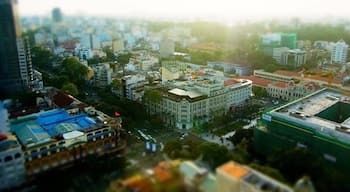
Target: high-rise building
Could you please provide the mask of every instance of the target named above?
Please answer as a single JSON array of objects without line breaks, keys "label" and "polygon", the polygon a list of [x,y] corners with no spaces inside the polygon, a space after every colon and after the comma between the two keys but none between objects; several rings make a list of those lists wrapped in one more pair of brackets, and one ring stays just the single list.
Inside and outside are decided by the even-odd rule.
[{"label": "high-rise building", "polygon": [[17,44],[17,39],[21,37],[21,32],[18,13],[17,8],[17,0],[0,0],[0,95],[3,95],[13,93],[22,90],[23,86],[20,69],[18,53]]},{"label": "high-rise building", "polygon": [[349,45],[347,44],[342,40],[339,40],[334,46],[332,50],[332,57],[331,55],[332,62],[342,64],[346,63],[347,59],[347,54]]},{"label": "high-rise building", "polygon": [[53,21],[57,23],[62,21],[62,17],[63,18],[61,10],[58,8],[54,8],[52,11],[52,17]]},{"label": "high-rise building", "polygon": [[17,41],[18,57],[19,61],[20,73],[24,86],[28,87],[31,81],[33,81],[33,73],[31,57],[30,49],[28,39],[24,38],[18,38]]}]

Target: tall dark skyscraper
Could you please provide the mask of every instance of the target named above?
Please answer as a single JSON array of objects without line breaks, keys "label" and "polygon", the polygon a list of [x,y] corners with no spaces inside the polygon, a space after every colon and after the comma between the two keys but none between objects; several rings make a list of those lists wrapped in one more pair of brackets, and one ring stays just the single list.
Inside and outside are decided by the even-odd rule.
[{"label": "tall dark skyscraper", "polygon": [[52,11],[52,17],[53,21],[57,23],[62,21],[62,13],[60,9],[58,8],[54,8]]},{"label": "tall dark skyscraper", "polygon": [[20,70],[18,49],[17,48],[17,41],[21,36],[21,32],[18,13],[17,8],[17,0],[0,0],[0,95],[4,95],[17,92],[23,89],[23,83]]}]

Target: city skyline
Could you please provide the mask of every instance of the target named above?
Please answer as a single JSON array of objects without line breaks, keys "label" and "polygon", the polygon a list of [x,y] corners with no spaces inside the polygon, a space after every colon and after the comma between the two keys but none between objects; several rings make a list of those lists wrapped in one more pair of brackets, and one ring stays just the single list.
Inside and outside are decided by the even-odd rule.
[{"label": "city skyline", "polygon": [[61,8],[64,14],[71,15],[113,16],[153,18],[182,18],[195,19],[200,18],[218,20],[263,19],[280,17],[284,18],[297,17],[316,19],[315,18],[331,17],[342,18],[350,16],[350,14],[346,9],[348,2],[344,0],[327,1],[323,0],[319,1],[315,0],[306,1],[296,0],[291,3],[286,1],[282,2],[277,0],[268,0],[264,1],[250,0],[235,2],[226,0],[208,1],[190,1],[180,0],[175,3],[167,0],[157,0],[141,1],[137,0],[121,1],[104,0],[96,1],[89,1],[77,0],[73,1],[63,0],[36,0],[35,4],[27,0],[19,0],[19,11],[22,16],[43,15],[48,15],[53,8],[57,7]]}]

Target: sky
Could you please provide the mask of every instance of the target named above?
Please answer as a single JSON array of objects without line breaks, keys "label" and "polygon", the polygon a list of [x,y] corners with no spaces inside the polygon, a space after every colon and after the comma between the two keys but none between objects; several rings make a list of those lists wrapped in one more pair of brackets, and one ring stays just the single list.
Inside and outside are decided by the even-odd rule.
[{"label": "sky", "polygon": [[77,15],[108,16],[124,16],[128,17],[133,16],[137,17],[154,18],[207,18],[226,19],[226,20],[239,18],[243,19],[276,18],[282,17],[319,18],[330,16],[335,17],[350,17],[350,13],[349,9],[350,1],[346,0],[254,0],[19,0],[19,7],[20,15],[26,16],[39,15],[48,15],[53,8],[57,7],[61,8],[62,12],[67,15]]}]

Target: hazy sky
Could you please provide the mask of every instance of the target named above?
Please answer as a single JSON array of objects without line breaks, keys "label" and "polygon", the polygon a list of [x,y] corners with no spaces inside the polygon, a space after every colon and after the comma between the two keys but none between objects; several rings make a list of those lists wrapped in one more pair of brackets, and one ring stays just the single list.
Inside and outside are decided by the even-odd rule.
[{"label": "hazy sky", "polygon": [[19,0],[19,9],[21,15],[42,15],[49,14],[53,7],[60,7],[63,13],[70,15],[85,14],[107,16],[105,15],[148,17],[181,17],[198,18],[198,17],[231,19],[240,18],[258,18],[281,17],[305,17],[312,18],[329,16],[340,17],[350,16],[349,6],[350,2],[349,0],[259,0]]}]

